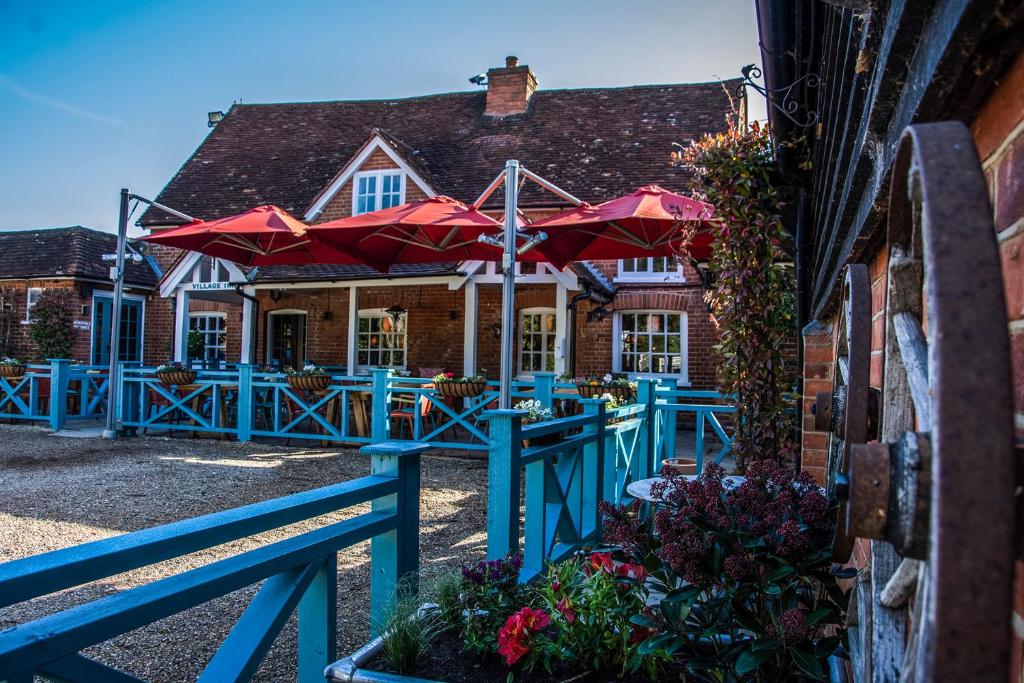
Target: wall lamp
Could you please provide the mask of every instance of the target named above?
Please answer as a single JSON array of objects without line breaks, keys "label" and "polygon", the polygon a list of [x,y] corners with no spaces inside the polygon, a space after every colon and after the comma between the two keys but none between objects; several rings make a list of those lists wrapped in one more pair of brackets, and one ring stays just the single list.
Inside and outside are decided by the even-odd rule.
[{"label": "wall lamp", "polygon": [[600,305],[598,308],[592,310],[587,313],[587,321],[592,322],[595,320],[602,321],[607,317],[612,314],[612,311]]}]

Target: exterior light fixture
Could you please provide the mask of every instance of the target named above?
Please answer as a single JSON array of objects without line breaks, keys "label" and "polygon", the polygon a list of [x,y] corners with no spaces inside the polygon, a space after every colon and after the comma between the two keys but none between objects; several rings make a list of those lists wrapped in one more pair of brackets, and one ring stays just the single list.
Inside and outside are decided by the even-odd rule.
[{"label": "exterior light fixture", "polygon": [[215,111],[211,112],[208,112],[208,126],[212,128],[222,121],[225,117],[225,113],[220,111]]},{"label": "exterior light fixture", "polygon": [[602,321],[613,312],[602,306],[599,307],[587,313],[587,321],[591,322],[595,320]]}]

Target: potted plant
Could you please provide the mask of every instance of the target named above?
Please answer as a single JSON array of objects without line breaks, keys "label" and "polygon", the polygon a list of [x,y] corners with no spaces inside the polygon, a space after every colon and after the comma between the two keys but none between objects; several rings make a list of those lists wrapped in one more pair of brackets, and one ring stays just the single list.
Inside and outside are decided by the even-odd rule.
[{"label": "potted plant", "polygon": [[0,377],[7,378],[19,378],[23,376],[25,372],[25,364],[21,361],[15,358],[5,356],[0,359]]},{"label": "potted plant", "polygon": [[590,375],[574,378],[573,381],[576,385],[578,392],[582,398],[597,398],[607,394],[619,399],[635,399],[637,386],[635,382],[630,381],[626,375],[619,373],[607,373],[603,375]]},{"label": "potted plant", "polygon": [[185,364],[175,361],[169,361],[157,367],[155,372],[158,379],[165,385],[187,385],[191,384],[195,381],[197,374],[195,370],[188,368]]},{"label": "potted plant", "polygon": [[[553,409],[544,407],[540,401],[535,399],[528,399],[515,404],[514,409],[528,412],[523,418],[522,423],[528,425],[551,420],[555,418]],[[530,438],[524,439],[523,442],[524,447],[547,445],[555,443],[561,438],[562,434],[556,433]]]},{"label": "potted plant", "polygon": [[466,376],[458,376],[450,372],[445,372],[434,376],[432,380],[439,395],[445,398],[472,398],[482,395],[486,389],[487,383],[486,377],[480,375]]},{"label": "potted plant", "polygon": [[285,368],[286,380],[293,389],[307,391],[323,391],[327,389],[331,382],[331,376],[326,372],[324,368],[310,363],[306,363],[301,370],[290,367]]}]

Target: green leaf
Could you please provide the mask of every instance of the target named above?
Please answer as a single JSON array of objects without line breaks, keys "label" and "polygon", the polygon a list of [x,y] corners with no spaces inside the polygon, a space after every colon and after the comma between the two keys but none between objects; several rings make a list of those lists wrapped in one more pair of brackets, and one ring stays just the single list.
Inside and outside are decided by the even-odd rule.
[{"label": "green leaf", "polygon": [[832,614],[833,610],[829,608],[820,608],[810,613],[805,619],[805,624],[808,626],[815,624]]},{"label": "green leaf", "polygon": [[775,650],[765,650],[755,651],[752,649],[747,649],[737,658],[735,668],[737,673],[741,674],[747,674],[759,668],[761,664],[774,656]]},{"label": "green leaf", "polygon": [[799,648],[794,647],[789,649],[790,658],[800,671],[814,680],[820,680],[823,676],[823,670],[820,662],[814,656]]},{"label": "green leaf", "polygon": [[658,624],[654,621],[641,614],[635,614],[630,617],[629,621],[634,624],[647,628],[657,628]]},{"label": "green leaf", "polygon": [[797,571],[790,565],[779,567],[771,571],[768,575],[768,580],[774,582],[791,575]]}]

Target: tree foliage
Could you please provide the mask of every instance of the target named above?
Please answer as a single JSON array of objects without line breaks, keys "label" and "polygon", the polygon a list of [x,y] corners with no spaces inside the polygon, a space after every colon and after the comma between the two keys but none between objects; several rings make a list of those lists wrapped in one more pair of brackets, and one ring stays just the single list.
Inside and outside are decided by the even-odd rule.
[{"label": "tree foliage", "polygon": [[721,391],[737,396],[738,413],[733,450],[741,470],[749,460],[785,457],[791,448],[793,417],[788,410],[787,393],[792,390],[796,370],[787,363],[787,346],[794,336],[794,282],[791,271],[783,267],[785,234],[781,219],[779,198],[773,183],[773,147],[767,127],[737,125],[734,118],[725,132],[702,137],[685,150],[681,159],[695,170],[695,191],[702,199],[715,206],[715,217],[722,222],[715,234],[711,266],[717,281],[705,295],[719,326],[720,343],[716,346],[722,358],[720,377]]},{"label": "tree foliage", "polygon": [[73,322],[70,303],[66,294],[60,291],[44,291],[31,310],[31,321],[29,325],[29,337],[36,349],[37,359],[42,360],[53,358],[70,358],[73,344]]}]

